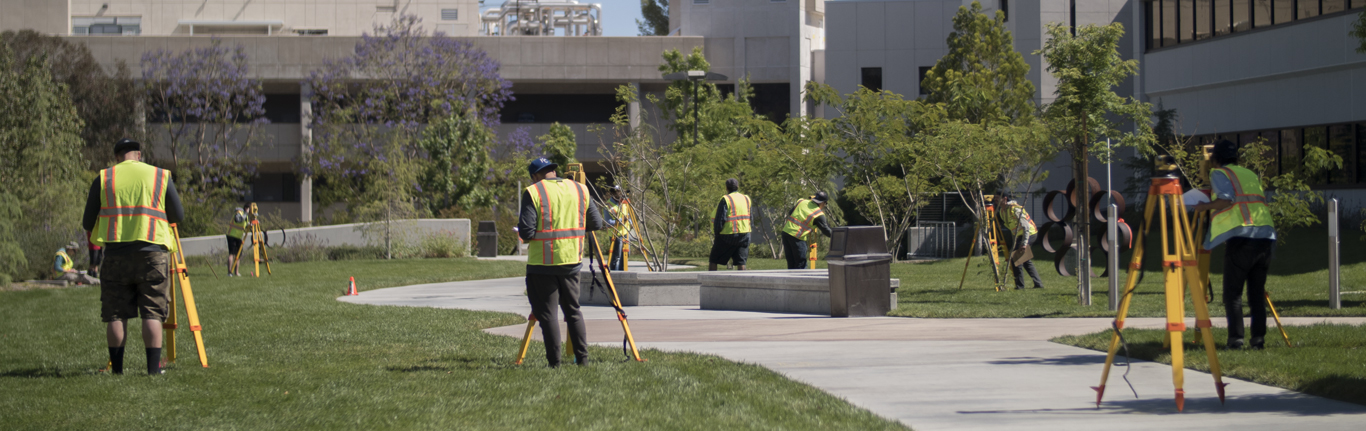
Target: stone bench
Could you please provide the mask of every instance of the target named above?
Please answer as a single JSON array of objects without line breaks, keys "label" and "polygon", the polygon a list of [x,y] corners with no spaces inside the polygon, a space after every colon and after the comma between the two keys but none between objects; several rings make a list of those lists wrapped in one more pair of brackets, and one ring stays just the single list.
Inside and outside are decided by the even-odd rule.
[{"label": "stone bench", "polygon": [[[809,270],[743,271],[702,273],[698,278],[700,285],[700,309],[732,310],[831,315],[830,286],[827,269]],[[894,309],[897,300],[895,290],[899,285],[899,279],[891,279],[891,303]]]},{"label": "stone bench", "polygon": [[[622,306],[695,306],[699,304],[699,289],[698,276],[703,272],[613,272],[612,277]],[[600,271],[597,275],[602,288],[591,292],[592,275],[585,269],[580,276],[580,304],[610,305],[610,294]]]}]

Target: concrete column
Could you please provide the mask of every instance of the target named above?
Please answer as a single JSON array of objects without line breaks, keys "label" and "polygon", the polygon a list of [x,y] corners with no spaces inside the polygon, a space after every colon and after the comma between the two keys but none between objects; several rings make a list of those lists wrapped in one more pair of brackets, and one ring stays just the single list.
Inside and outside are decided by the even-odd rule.
[{"label": "concrete column", "polygon": [[[309,161],[311,156],[312,137],[311,122],[313,114],[311,104],[312,92],[310,84],[305,83],[301,85],[300,106],[300,161]],[[306,223],[312,223],[313,219],[312,188],[312,180],[311,175],[306,174],[301,177],[299,197],[300,201],[300,221]]]},{"label": "concrete column", "polygon": [[635,96],[635,101],[628,103],[628,116],[630,129],[633,131],[639,127],[640,121],[640,86],[638,82],[632,82],[627,84],[630,85]]}]

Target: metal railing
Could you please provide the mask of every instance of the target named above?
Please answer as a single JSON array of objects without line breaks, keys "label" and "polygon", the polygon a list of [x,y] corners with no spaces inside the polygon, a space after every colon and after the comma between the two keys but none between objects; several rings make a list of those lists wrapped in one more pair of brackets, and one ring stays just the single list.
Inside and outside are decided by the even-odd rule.
[{"label": "metal railing", "polygon": [[945,259],[954,257],[956,250],[956,222],[919,222],[917,226],[909,228],[906,234],[907,251],[906,259]]}]

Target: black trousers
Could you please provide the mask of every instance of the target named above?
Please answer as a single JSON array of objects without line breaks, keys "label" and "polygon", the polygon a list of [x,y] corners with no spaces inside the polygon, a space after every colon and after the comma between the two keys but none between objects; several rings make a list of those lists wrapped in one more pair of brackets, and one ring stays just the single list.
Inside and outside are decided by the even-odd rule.
[{"label": "black trousers", "polygon": [[[1014,279],[1014,284],[1016,289],[1024,289],[1023,272],[1027,272],[1031,278],[1035,288],[1044,288],[1043,284],[1036,268],[1031,259],[1027,261],[1019,266],[1013,266],[1009,261],[1006,265],[1011,265],[1011,269]],[[1011,245],[1017,249],[1023,243],[1027,248],[1032,236],[1024,234],[1015,237],[1015,242]]]},{"label": "black trousers", "polygon": [[562,343],[559,332],[556,303],[564,313],[564,320],[567,324],[570,341],[576,358],[583,362],[588,358],[585,323],[580,309],[579,299],[580,285],[578,272],[571,275],[558,275],[526,274],[527,295],[532,309],[532,313],[541,327],[547,360],[550,366],[559,366],[562,353],[561,349]]},{"label": "black trousers", "polygon": [[611,252],[609,266],[610,271],[621,271],[624,267],[624,257],[622,253],[623,249],[623,240],[619,237],[612,240]]},{"label": "black trousers", "polygon": [[788,269],[807,269],[809,255],[809,251],[807,242],[796,238],[786,233],[781,234],[783,247]]},{"label": "black trousers", "polygon": [[1270,239],[1255,239],[1235,237],[1226,241],[1225,267],[1223,277],[1223,298],[1228,324],[1229,340],[1243,340],[1245,336],[1242,297],[1245,283],[1246,287],[1251,319],[1252,345],[1258,345],[1263,341],[1266,331],[1266,312],[1265,289],[1268,267],[1275,241]]}]

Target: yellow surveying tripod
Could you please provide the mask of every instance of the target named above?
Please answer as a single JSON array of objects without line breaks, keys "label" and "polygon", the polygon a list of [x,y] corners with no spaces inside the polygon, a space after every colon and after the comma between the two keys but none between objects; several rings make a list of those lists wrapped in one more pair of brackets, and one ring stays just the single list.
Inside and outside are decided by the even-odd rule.
[{"label": "yellow surveying tripod", "polygon": [[[253,202],[248,206],[247,213],[250,222],[247,233],[251,236],[251,248],[253,253],[254,267],[253,276],[259,277],[260,263],[265,263],[268,274],[273,275],[271,269],[268,255],[266,249],[266,242],[263,231],[259,222],[259,212],[257,204]],[[234,267],[230,269],[232,273],[237,273],[237,265],[240,265],[242,252],[242,248],[239,248],[237,257],[234,262]]]},{"label": "yellow surveying tripod", "polygon": [[[984,195],[985,207],[983,218],[983,223],[988,246],[987,254],[990,256],[989,261],[991,265],[994,279],[994,287],[996,291],[1005,291],[1006,287],[1002,264],[1004,251],[1004,245],[1000,242],[999,227],[997,223],[997,216],[994,205],[994,195]],[[959,289],[963,287],[972,256],[979,241],[974,239],[961,277]]]},{"label": "yellow surveying tripod", "polygon": [[[586,231],[586,239],[594,245],[593,249],[610,293],[611,304],[615,310],[624,332],[624,341],[629,347],[630,357],[636,361],[641,362],[647,361],[640,356],[625,314],[616,291],[607,262],[603,259],[603,255],[593,231]],[[523,361],[531,343],[532,335],[537,322],[533,315],[528,315],[528,321],[524,337],[514,364],[520,365]],[[575,163],[565,165],[563,177],[586,185],[586,175],[583,171],[582,164]],[[552,322],[544,322],[553,325],[558,323]],[[590,265],[592,265],[592,256],[590,255]]]},{"label": "yellow surveying tripod", "polygon": [[1166,317],[1166,332],[1165,343],[1171,347],[1172,369],[1176,405],[1179,412],[1184,409],[1184,357],[1183,333],[1186,329],[1184,303],[1186,293],[1189,289],[1196,314],[1196,326],[1201,333],[1215,387],[1221,403],[1225,401],[1225,388],[1214,342],[1206,295],[1207,273],[1202,273],[1191,222],[1184,209],[1180,181],[1173,175],[1153,178],[1145,206],[1143,229],[1134,248],[1124,291],[1116,318],[1112,326],[1114,332],[1108,350],[1100,384],[1093,388],[1097,393],[1097,407],[1101,402],[1114,358],[1123,340],[1122,331],[1142,267],[1144,240],[1150,231],[1155,214],[1158,221],[1165,287]]},{"label": "yellow surveying tripod", "polygon": [[175,333],[178,325],[178,317],[175,291],[175,287],[179,286],[184,299],[186,312],[197,350],[199,361],[202,367],[208,368],[207,359],[202,334],[202,329],[189,278],[186,263],[180,241],[177,224],[170,224],[176,244],[176,251],[171,255],[172,283],[171,290],[168,296],[169,312],[163,325],[166,351],[166,362],[174,363],[177,358]]}]

